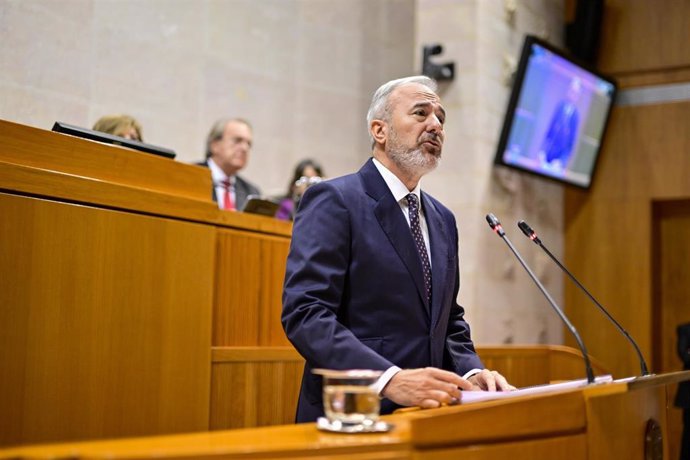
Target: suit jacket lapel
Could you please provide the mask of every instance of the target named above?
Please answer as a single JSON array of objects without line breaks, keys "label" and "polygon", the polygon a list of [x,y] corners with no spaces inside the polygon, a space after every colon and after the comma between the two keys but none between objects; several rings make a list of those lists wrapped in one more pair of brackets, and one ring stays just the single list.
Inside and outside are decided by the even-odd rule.
[{"label": "suit jacket lapel", "polygon": [[238,211],[242,211],[244,206],[246,203],[248,196],[248,190],[245,183],[235,174],[235,182],[234,186],[235,194],[235,206]]},{"label": "suit jacket lapel", "polygon": [[448,241],[450,236],[441,214],[424,192],[421,192],[422,204],[429,232],[431,254],[432,276],[432,292],[431,321],[432,327],[435,327],[446,299],[442,298],[447,291],[444,285],[447,281],[448,270],[450,269],[448,261],[449,257],[448,253],[449,249]]},{"label": "suit jacket lapel", "polygon": [[425,294],[421,262],[408,224],[400,208],[371,159],[359,170],[365,190],[376,202],[374,206],[374,212],[382,228],[388,237],[392,245],[411,275],[420,297],[428,314],[430,309]]}]

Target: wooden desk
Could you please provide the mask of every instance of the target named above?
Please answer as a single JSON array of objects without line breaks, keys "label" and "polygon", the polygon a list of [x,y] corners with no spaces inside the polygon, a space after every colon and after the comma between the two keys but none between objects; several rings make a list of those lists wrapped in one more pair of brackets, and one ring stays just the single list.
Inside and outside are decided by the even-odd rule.
[{"label": "wooden desk", "polygon": [[[383,434],[345,435],[319,432],[313,424],[293,425],[186,435],[27,447],[0,451],[0,458],[27,459],[63,458],[80,459],[133,459],[154,458],[175,459],[192,458],[207,459],[286,458],[449,459],[486,460],[500,458],[515,460],[561,459],[570,460],[599,460],[615,458],[641,460],[645,458],[645,438],[650,421],[657,421],[662,436],[666,433],[664,417],[665,388],[670,384],[690,378],[690,372],[686,371],[629,382],[617,382],[551,393],[519,397],[392,415],[383,418],[395,425],[394,431]],[[659,447],[665,452],[666,440],[662,438]]]},{"label": "wooden desk", "polygon": [[[0,445],[208,430],[219,400],[231,405],[244,400],[236,385],[216,387],[212,345],[268,347],[288,345],[279,324],[280,292],[292,225],[271,218],[220,211],[210,198],[211,181],[208,169],[125,149],[0,120],[0,409]],[[249,416],[242,412],[257,412],[249,406],[238,415],[256,425],[291,421],[293,417]],[[294,388],[287,386],[288,395],[272,394],[289,407],[283,413],[293,412]],[[248,356],[266,364],[260,348]],[[254,380],[248,377],[244,383],[253,387]]]}]

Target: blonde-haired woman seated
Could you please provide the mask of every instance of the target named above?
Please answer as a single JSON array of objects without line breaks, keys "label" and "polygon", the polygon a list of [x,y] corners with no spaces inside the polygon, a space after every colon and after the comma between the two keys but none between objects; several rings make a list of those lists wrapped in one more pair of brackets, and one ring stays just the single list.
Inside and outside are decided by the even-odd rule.
[{"label": "blonde-haired woman seated", "polygon": [[122,137],[128,139],[143,142],[142,129],[138,121],[129,115],[119,114],[121,115],[107,115],[100,118],[94,125],[92,129],[96,131],[107,133]]}]

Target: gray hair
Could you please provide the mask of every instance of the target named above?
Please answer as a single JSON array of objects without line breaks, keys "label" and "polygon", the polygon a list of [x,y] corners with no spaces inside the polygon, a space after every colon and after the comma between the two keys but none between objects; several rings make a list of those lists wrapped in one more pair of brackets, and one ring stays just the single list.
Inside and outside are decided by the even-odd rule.
[{"label": "gray hair", "polygon": [[[384,84],[377,89],[374,94],[369,108],[367,114],[367,130],[374,119],[380,119],[386,121],[390,120],[390,113],[389,98],[392,92],[399,87],[408,84],[420,84],[428,88],[435,93],[437,90],[437,85],[436,81],[426,76],[418,75],[392,80]],[[373,139],[370,132],[370,137],[373,144]]]},{"label": "gray hair", "polygon": [[250,128],[251,131],[252,127],[251,124],[246,120],[242,118],[236,117],[234,118],[222,118],[216,121],[213,125],[207,136],[206,145],[206,159],[211,158],[211,151],[210,147],[212,143],[218,140],[222,139],[226,125],[231,122],[238,122],[244,124]]}]

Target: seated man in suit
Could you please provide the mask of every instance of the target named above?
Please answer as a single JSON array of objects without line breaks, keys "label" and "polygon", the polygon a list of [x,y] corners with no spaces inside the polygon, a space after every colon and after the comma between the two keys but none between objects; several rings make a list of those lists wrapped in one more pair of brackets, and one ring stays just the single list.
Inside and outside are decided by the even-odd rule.
[{"label": "seated man in suit", "polygon": [[260,195],[259,188],[236,174],[246,166],[253,141],[251,125],[245,120],[238,118],[231,119],[222,119],[215,122],[207,137],[206,148],[206,161],[198,164],[207,166],[211,171],[213,183],[212,198],[217,202],[220,209],[233,210],[243,210],[249,195]]},{"label": "seated man in suit", "polygon": [[437,94],[434,80],[421,76],[394,80],[381,86],[374,95],[367,117],[374,154],[358,172],[313,185],[304,194],[295,220],[284,285],[282,323],[289,339],[306,360],[296,418],[298,422],[314,421],[323,414],[321,377],[310,372],[315,368],[344,369],[370,369],[384,371],[377,384],[383,415],[401,406],[436,407],[457,402],[461,397],[460,389],[508,390],[513,389],[499,373],[485,369],[475,351],[463,310],[456,300],[459,288],[458,239],[455,218],[441,203],[420,189],[420,178],[435,168],[439,161],[444,140],[445,111]]}]

